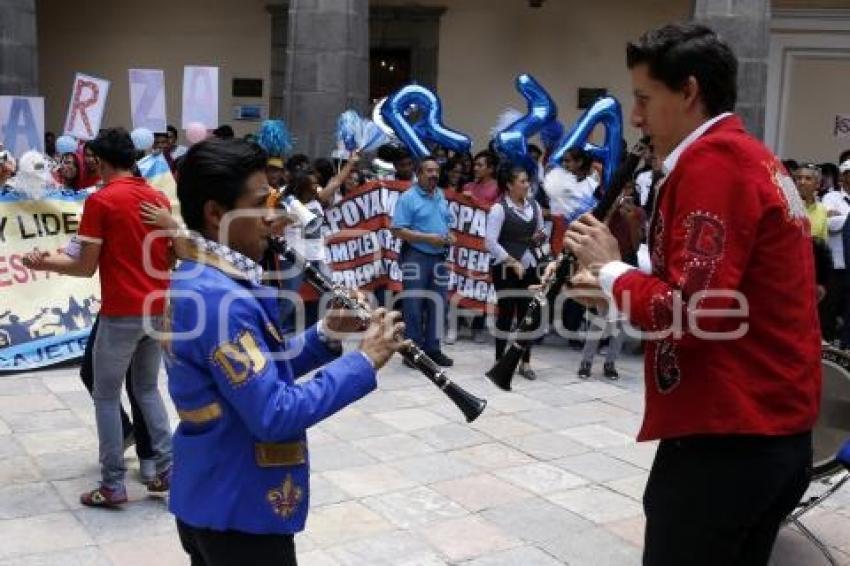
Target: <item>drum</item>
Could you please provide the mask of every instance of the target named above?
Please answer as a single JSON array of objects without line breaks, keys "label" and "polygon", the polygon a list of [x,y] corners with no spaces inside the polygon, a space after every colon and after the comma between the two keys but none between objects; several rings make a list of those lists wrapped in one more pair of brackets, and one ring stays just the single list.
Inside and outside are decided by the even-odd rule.
[{"label": "drum", "polygon": [[824,344],[822,348],[822,371],[823,377],[821,403],[819,417],[813,430],[813,475],[815,479],[834,473],[844,467],[840,464],[834,461],[834,457],[843,444],[850,436],[850,353],[842,351],[831,346]]}]

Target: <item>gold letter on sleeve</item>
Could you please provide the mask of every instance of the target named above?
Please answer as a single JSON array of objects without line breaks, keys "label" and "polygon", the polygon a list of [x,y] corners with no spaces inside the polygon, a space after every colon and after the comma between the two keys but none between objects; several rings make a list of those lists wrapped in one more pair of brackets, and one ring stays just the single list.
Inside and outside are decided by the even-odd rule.
[{"label": "gold letter on sleeve", "polygon": [[267,361],[251,332],[245,331],[237,337],[236,342],[228,342],[220,344],[213,353],[213,361],[223,370],[234,387],[242,386],[253,376],[264,371]]}]

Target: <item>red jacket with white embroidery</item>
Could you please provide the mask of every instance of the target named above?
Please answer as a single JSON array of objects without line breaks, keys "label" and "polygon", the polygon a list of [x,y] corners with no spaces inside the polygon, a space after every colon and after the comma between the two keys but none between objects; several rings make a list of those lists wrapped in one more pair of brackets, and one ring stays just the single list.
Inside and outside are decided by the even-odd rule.
[{"label": "red jacket with white embroidery", "polygon": [[[698,434],[739,434],[782,435],[811,430],[817,418],[821,387],[820,344],[811,240],[805,210],[793,184],[780,162],[767,148],[746,133],[740,120],[734,116],[722,119],[686,149],[662,185],[650,229],[651,276],[634,269],[617,278],[612,291],[618,306],[638,328],[657,335],[648,337],[645,360],[646,412],[638,440],[679,437]],[[716,333],[726,334],[726,339],[717,339]]]}]

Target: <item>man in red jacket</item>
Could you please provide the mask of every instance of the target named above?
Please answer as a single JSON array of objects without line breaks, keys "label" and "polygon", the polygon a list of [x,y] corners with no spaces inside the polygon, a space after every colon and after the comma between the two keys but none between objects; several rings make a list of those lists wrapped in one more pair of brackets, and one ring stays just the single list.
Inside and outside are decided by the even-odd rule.
[{"label": "man in red jacket", "polygon": [[649,333],[645,359],[646,413],[638,440],[661,439],[644,496],[646,523],[644,565],[767,564],[782,519],[793,509],[808,485],[812,459],[811,430],[818,414],[820,393],[820,351],[811,242],[805,208],[783,166],[769,150],[744,131],[741,120],[731,113],[735,105],[737,62],[732,50],[706,27],[681,23],[652,30],[626,48],[635,97],[632,124],[649,136],[664,165],[650,228],[651,273],[644,273],[621,262],[617,243],[605,226],[587,214],[571,225],[564,242],[586,269],[573,284],[599,289],[640,329]]}]

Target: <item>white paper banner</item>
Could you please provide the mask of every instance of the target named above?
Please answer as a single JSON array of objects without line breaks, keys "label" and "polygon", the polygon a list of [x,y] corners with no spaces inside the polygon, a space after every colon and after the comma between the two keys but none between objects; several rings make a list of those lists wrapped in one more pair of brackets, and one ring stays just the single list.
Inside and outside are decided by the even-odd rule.
[{"label": "white paper banner", "polygon": [[155,69],[129,69],[131,116],[133,128],[146,128],[155,133],[160,132],[166,132],[167,127],[164,74],[163,70]]},{"label": "white paper banner", "polygon": [[840,139],[850,139],[850,114],[839,114],[835,116],[834,137]]},{"label": "white paper banner", "polygon": [[44,97],[0,96],[0,140],[5,148],[16,157],[20,157],[25,152],[33,149],[44,152]]},{"label": "white paper banner", "polygon": [[68,112],[63,132],[83,140],[90,140],[96,137],[100,128],[110,84],[110,81],[77,73],[74,80]]},{"label": "white paper banner", "polygon": [[215,129],[218,125],[218,67],[185,66],[183,78],[182,121],[182,128],[186,129],[190,123],[198,122],[204,125],[208,130]]}]

